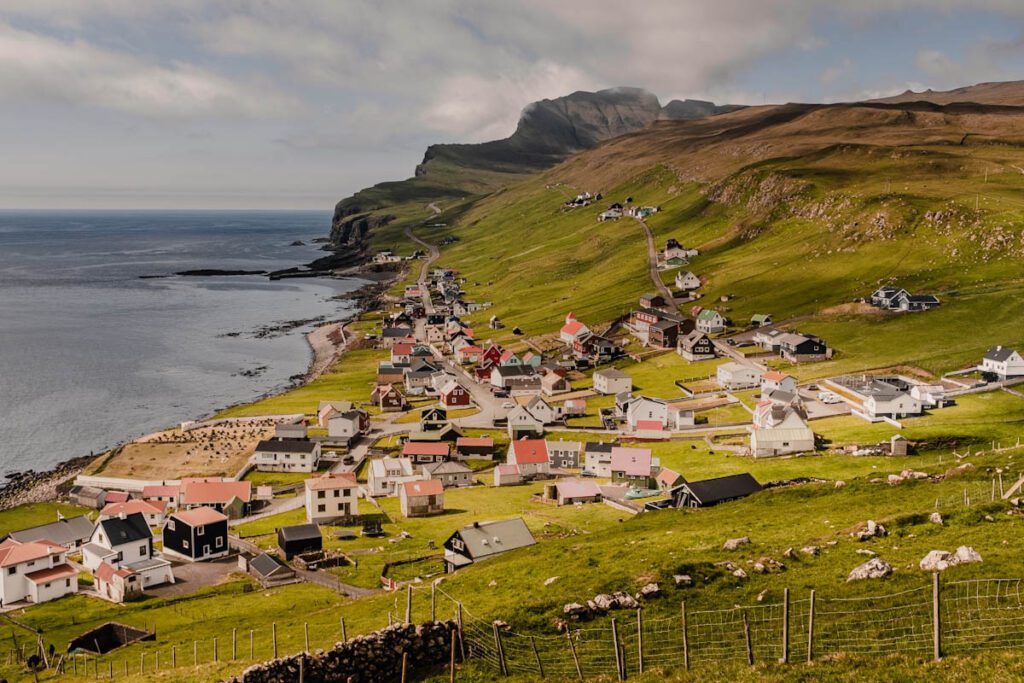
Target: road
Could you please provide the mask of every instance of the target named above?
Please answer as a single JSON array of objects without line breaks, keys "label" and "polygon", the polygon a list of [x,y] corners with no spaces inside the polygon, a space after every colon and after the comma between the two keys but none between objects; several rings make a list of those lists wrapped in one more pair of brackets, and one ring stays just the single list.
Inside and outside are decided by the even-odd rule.
[{"label": "road", "polygon": [[[427,242],[416,236],[412,231],[412,226],[407,226],[404,231],[405,235],[411,240],[427,249],[429,254],[428,258],[421,263],[417,282],[420,288],[425,310],[427,314],[433,314],[434,310],[431,298],[426,283],[429,270],[439,257],[439,250],[437,246]],[[441,213],[441,209],[432,203],[428,205],[435,216]]]},{"label": "road", "polygon": [[649,227],[642,218],[635,219],[642,227],[646,237],[649,263],[649,271],[652,282],[659,293],[670,303],[674,301],[674,296],[669,287],[665,285],[660,276],[660,273],[657,268],[658,262],[658,254],[653,235]]}]

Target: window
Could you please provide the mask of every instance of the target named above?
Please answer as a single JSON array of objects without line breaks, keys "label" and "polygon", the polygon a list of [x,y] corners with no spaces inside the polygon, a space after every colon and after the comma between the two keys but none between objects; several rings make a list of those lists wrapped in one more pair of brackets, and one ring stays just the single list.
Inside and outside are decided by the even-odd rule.
[{"label": "window", "polygon": [[175,520],[171,519],[167,521],[167,529],[171,531],[175,531]]},{"label": "window", "polygon": [[220,536],[215,537],[215,547],[220,548],[223,546],[224,537]]},{"label": "window", "polygon": [[203,536],[205,533],[205,528],[202,526],[200,526],[196,528],[196,535],[199,536]]},{"label": "window", "polygon": [[139,547],[139,555],[141,556],[145,556],[147,552],[148,548],[148,545],[144,544]]},{"label": "window", "polygon": [[71,579],[69,578],[67,579],[65,579],[65,585],[66,587],[70,587],[71,585]]},{"label": "window", "polygon": [[337,498],[341,496],[341,491],[336,489],[333,493],[334,493],[334,497]]},{"label": "window", "polygon": [[322,499],[326,497],[326,492],[324,491],[318,491],[317,493],[317,497],[318,499]]},{"label": "window", "polygon": [[320,504],[318,505],[317,506],[317,511],[321,513],[325,512],[326,508],[326,504]]},{"label": "window", "polygon": [[17,570],[16,566],[12,567],[8,567],[8,575],[12,575],[16,574]]},{"label": "window", "polygon": [[189,541],[187,540],[183,540],[182,543],[183,548],[187,550],[188,548],[189,550]]}]

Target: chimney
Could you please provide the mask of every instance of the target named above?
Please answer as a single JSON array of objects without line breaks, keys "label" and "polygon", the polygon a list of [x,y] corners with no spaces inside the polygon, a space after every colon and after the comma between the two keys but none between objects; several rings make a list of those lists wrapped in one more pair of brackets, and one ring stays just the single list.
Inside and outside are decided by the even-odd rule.
[{"label": "chimney", "polygon": [[123,520],[127,519],[126,518],[126,514],[123,510],[118,513],[118,519]]}]

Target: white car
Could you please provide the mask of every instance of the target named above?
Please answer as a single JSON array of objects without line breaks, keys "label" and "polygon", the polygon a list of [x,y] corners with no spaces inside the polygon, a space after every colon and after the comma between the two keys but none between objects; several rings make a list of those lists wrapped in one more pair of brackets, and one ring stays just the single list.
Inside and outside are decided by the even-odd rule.
[{"label": "white car", "polygon": [[828,391],[819,393],[818,398],[819,401],[824,404],[837,404],[842,402],[842,398],[836,394]]},{"label": "white car", "polygon": [[513,402],[505,402],[502,404],[502,408],[509,409],[513,409],[517,405]]}]

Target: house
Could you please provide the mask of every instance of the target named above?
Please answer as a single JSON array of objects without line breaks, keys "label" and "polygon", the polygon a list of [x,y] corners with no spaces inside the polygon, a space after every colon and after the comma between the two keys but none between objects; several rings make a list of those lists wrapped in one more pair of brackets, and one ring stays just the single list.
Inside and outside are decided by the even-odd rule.
[{"label": "house", "polygon": [[537,477],[547,477],[550,473],[550,460],[547,448],[547,443],[542,439],[521,439],[510,442],[507,458],[507,464],[516,465],[524,479],[529,479]]},{"label": "house", "polygon": [[543,435],[544,429],[544,421],[535,416],[525,407],[521,405],[517,405],[507,414],[507,429],[510,439],[514,440],[519,439],[525,436],[539,436]]},{"label": "house", "polygon": [[[318,419],[318,425],[322,428],[327,428],[327,421],[332,415],[347,412],[353,410],[354,404],[350,401],[331,401],[321,400],[318,405],[317,415]],[[398,377],[400,382],[403,375],[403,370],[398,370]]]},{"label": "house", "polygon": [[665,425],[655,420],[641,420],[637,422],[634,432],[634,438],[644,441],[659,440],[664,440],[670,438],[670,433],[665,429]]},{"label": "house", "polygon": [[674,506],[679,508],[686,507],[692,508],[707,507],[746,497],[761,490],[761,486],[749,473],[743,473],[694,482],[686,482],[672,490],[672,498]]},{"label": "house", "polygon": [[454,533],[444,542],[446,570],[450,573],[460,568],[509,551],[534,545],[535,540],[521,517],[512,519],[489,522],[475,522],[460,529]]},{"label": "house", "polygon": [[546,440],[549,461],[552,467],[561,468],[580,469],[581,463],[582,443],[578,441],[568,441],[561,439],[557,440]]},{"label": "house", "polygon": [[527,351],[522,358],[522,364],[534,367],[539,367],[542,365],[543,359],[542,355],[533,351]]},{"label": "house", "polygon": [[661,308],[666,306],[666,300],[661,294],[654,293],[643,294],[639,299],[639,305],[644,308]]},{"label": "house", "polygon": [[318,524],[337,522],[350,522],[359,517],[358,500],[359,487],[354,472],[330,472],[319,476],[307,479],[304,483],[307,522]]},{"label": "house", "polygon": [[915,384],[911,386],[910,393],[911,397],[919,401],[923,407],[934,408],[941,408],[947,404],[946,389],[942,384]]},{"label": "house", "polygon": [[675,488],[685,482],[685,479],[678,473],[670,469],[662,467],[656,478],[656,482],[658,489],[665,491]]},{"label": "house", "polygon": [[[276,440],[263,440],[258,443],[252,457],[252,461],[257,470],[267,472],[312,472],[317,469],[321,452],[320,442],[291,440],[280,441]],[[342,416],[336,415],[330,418],[329,425]]]},{"label": "house", "polygon": [[716,371],[716,381],[723,388],[731,391],[749,388],[758,386],[760,381],[760,372],[756,367],[745,365],[735,362],[729,362],[719,366]]},{"label": "house", "polygon": [[483,437],[461,437],[456,440],[455,447],[455,457],[461,460],[473,458],[480,459],[492,459],[494,452],[494,442],[493,438],[489,436]]},{"label": "house", "polygon": [[169,516],[163,530],[163,546],[165,554],[191,561],[205,561],[225,556],[229,553],[228,538],[228,518],[223,514],[209,507],[201,507],[177,512]]},{"label": "house", "polygon": [[891,391],[876,391],[871,393],[863,403],[864,413],[871,418],[878,418],[887,417],[893,419],[898,419],[902,417],[918,415],[922,414],[922,405],[920,401],[906,392],[895,389]]},{"label": "house", "polygon": [[575,342],[591,334],[589,328],[581,322],[575,319],[574,315],[570,313],[560,331],[560,337],[561,341],[570,346]]},{"label": "house", "polygon": [[397,495],[399,485],[406,481],[420,479],[421,475],[417,472],[409,458],[397,458],[386,457],[371,460],[367,483],[368,494],[373,497],[380,497]]},{"label": "house", "polygon": [[385,348],[389,348],[397,343],[408,342],[414,341],[411,336],[412,332],[411,328],[401,327],[386,327],[382,329],[380,336],[380,345]]},{"label": "house", "polygon": [[643,396],[632,398],[626,406],[625,417],[630,429],[637,430],[639,421],[656,422],[663,428],[668,424],[668,403],[661,399]]},{"label": "house", "polygon": [[510,366],[523,365],[522,360],[512,351],[508,349],[504,350],[499,358],[498,365],[503,366]]},{"label": "house", "polygon": [[100,509],[105,505],[107,492],[104,490],[96,487],[79,485],[75,484],[68,490],[68,497],[71,503],[73,504],[92,509]]},{"label": "house", "polygon": [[434,515],[444,512],[444,487],[441,479],[428,479],[428,480],[404,482],[399,489],[400,509],[403,516],[408,518]]},{"label": "house", "polygon": [[176,507],[180,494],[180,485],[176,484],[168,485],[164,485],[148,485],[143,487],[142,492],[142,499],[151,502],[162,502],[166,503],[168,507]]},{"label": "house", "polygon": [[558,421],[562,418],[562,413],[561,409],[548,403],[541,396],[534,396],[525,406],[526,410],[533,416],[541,421],[545,425],[554,423]]},{"label": "house", "polygon": [[696,315],[696,329],[707,334],[714,334],[724,332],[726,328],[727,321],[719,312],[712,309],[703,309]]},{"label": "house", "polygon": [[440,480],[445,488],[468,486],[475,484],[473,469],[460,462],[456,461],[448,461],[422,465],[420,469],[425,480]]},{"label": "house", "polygon": [[595,392],[604,395],[612,395],[624,392],[628,392],[632,390],[632,380],[631,376],[615,368],[608,368],[593,372],[593,388]]},{"label": "house", "polygon": [[470,405],[471,401],[471,396],[469,391],[456,381],[450,380],[439,392],[440,402],[447,407],[465,407]]},{"label": "house", "polygon": [[290,560],[297,555],[310,552],[320,551],[323,547],[323,540],[319,526],[315,524],[301,524],[292,526],[282,527],[277,530],[277,536],[278,546],[284,554],[286,560]]},{"label": "house", "polygon": [[765,397],[775,391],[780,390],[793,394],[797,393],[797,379],[791,375],[777,371],[771,370],[760,375],[760,388],[761,396]]},{"label": "house", "polygon": [[587,359],[594,365],[607,362],[621,355],[622,351],[618,344],[614,341],[601,335],[592,334],[584,338],[576,340],[572,345],[573,355],[578,359]]},{"label": "house", "polygon": [[500,388],[506,388],[511,390],[517,388],[526,388],[534,384],[539,391],[540,381],[536,367],[523,365],[515,365],[511,366],[492,366],[490,380],[491,385]]},{"label": "house", "polygon": [[453,444],[463,435],[460,429],[450,423],[446,423],[439,428],[433,429],[426,431],[411,431],[406,441],[415,442],[439,442],[444,441]]},{"label": "house", "polygon": [[905,289],[888,286],[883,286],[876,290],[869,298],[869,302],[873,305],[880,308],[892,310],[897,307],[896,301],[900,298],[909,294]]},{"label": "house", "polygon": [[541,390],[543,394],[550,396],[571,391],[571,386],[568,380],[556,372],[549,372],[541,378]]},{"label": "house", "polygon": [[0,583],[0,608],[22,602],[41,603],[76,593],[78,589],[78,570],[67,561],[67,549],[62,545],[46,540],[22,542],[10,537],[0,543],[0,569],[3,573],[3,579]]},{"label": "house", "polygon": [[563,479],[545,485],[544,499],[556,501],[558,506],[601,502],[603,497],[600,487],[594,481],[577,479]]},{"label": "house", "polygon": [[815,437],[801,413],[790,405],[783,405],[767,400],[757,403],[751,428],[750,445],[751,453],[756,458],[815,451]]},{"label": "house", "polygon": [[274,438],[279,440],[284,439],[306,439],[308,435],[307,426],[302,422],[296,423],[279,423],[275,425],[275,429]]},{"label": "house", "polygon": [[165,520],[167,509],[167,502],[155,502],[136,499],[120,503],[111,503],[104,507],[98,518],[102,519],[137,513],[143,514],[149,526],[160,526]]},{"label": "house", "polygon": [[23,544],[45,541],[59,545],[71,552],[76,552],[88,541],[92,534],[95,524],[87,517],[83,515],[70,518],[60,518],[55,522],[11,532],[7,537]]},{"label": "house", "polygon": [[129,568],[118,568],[104,561],[93,574],[95,591],[101,596],[115,603],[122,603],[128,600],[139,597],[143,594],[143,590],[139,574]]},{"label": "house", "polygon": [[98,522],[88,543],[83,546],[83,565],[95,574],[102,564],[108,564],[113,568],[126,570],[137,575],[140,590],[153,586],[174,582],[171,563],[154,550],[152,532],[141,512],[105,519]]},{"label": "house", "polygon": [[402,457],[408,459],[414,464],[434,463],[446,461],[449,457],[450,449],[450,444],[444,441],[430,442],[416,442],[410,441],[403,444]]},{"label": "house", "polygon": [[263,552],[249,560],[247,564],[248,573],[264,588],[268,588],[293,583],[298,580],[294,570],[274,555]]},{"label": "house", "polygon": [[653,488],[653,480],[660,468],[656,460],[652,458],[650,449],[644,448],[617,447],[612,448],[610,469],[613,482],[622,482],[643,489]]},{"label": "house", "polygon": [[388,383],[386,384],[377,384],[371,393],[370,398],[370,402],[377,406],[382,413],[403,411],[408,408],[408,404],[403,393],[396,388],[393,384]]},{"label": "house", "polygon": [[491,343],[481,356],[480,361],[481,365],[493,366],[498,365],[503,351],[502,347]]},{"label": "house", "polygon": [[773,321],[771,314],[754,314],[750,320],[750,324],[752,327],[759,328],[771,325]]},{"label": "house", "polygon": [[609,209],[602,212],[598,215],[598,220],[602,222],[608,220],[619,220],[622,216],[622,211],[619,209]]},{"label": "house", "polygon": [[237,481],[218,478],[186,478],[182,480],[178,509],[190,509],[196,507],[208,506],[226,514],[231,520],[246,516],[249,511],[252,494],[252,486],[250,481]]},{"label": "house", "polygon": [[[377,373],[375,379],[376,384],[396,384],[403,383],[406,369],[404,368],[396,368],[383,362],[378,365]],[[324,422],[322,420],[319,425],[324,426]]]},{"label": "house", "polygon": [[456,352],[455,354],[457,362],[461,364],[468,364],[480,361],[484,354],[484,350],[475,345],[470,344],[461,346]]},{"label": "house", "polygon": [[441,368],[430,362],[421,359],[415,361],[404,374],[404,383],[408,393],[414,395],[422,395],[430,385],[432,376],[441,370]]},{"label": "house", "polygon": [[587,404],[586,399],[578,398],[580,399],[570,399],[563,402],[563,414],[566,418],[586,416]]},{"label": "house", "polygon": [[982,373],[995,376],[1000,381],[1024,376],[1024,359],[1016,350],[1001,346],[996,346],[988,351],[984,356],[981,365],[977,368]]},{"label": "house", "polygon": [[689,271],[679,271],[675,277],[675,285],[678,290],[686,292],[699,289],[702,284],[698,276]]},{"label": "house", "polygon": [[780,336],[778,340],[780,357],[794,363],[806,361],[821,360],[831,356],[824,341],[817,337],[810,335],[804,335],[792,333],[787,333]]},{"label": "house", "polygon": [[612,442],[586,442],[584,449],[584,458],[583,471],[585,475],[603,478],[611,478],[611,468],[612,452],[615,446]]},{"label": "house", "polygon": [[649,327],[648,332],[648,344],[654,347],[668,349],[676,348],[681,330],[680,324],[676,321],[667,318],[658,321]]},{"label": "house", "polygon": [[508,464],[498,464],[494,470],[494,486],[498,487],[503,486],[523,484],[523,478],[517,465]]},{"label": "house", "polygon": [[129,493],[125,491],[113,490],[109,490],[105,500],[106,504],[113,503],[120,503],[127,502],[131,497]]},{"label": "house", "polygon": [[717,354],[713,343],[706,333],[695,330],[680,338],[678,342],[677,349],[680,356],[689,361],[694,362],[704,360],[710,360],[715,358]]},{"label": "house", "polygon": [[941,303],[939,299],[933,295],[929,294],[912,294],[904,292],[894,300],[895,309],[904,312],[916,312],[930,310],[938,307]]},{"label": "house", "polygon": [[443,429],[448,423],[447,408],[440,405],[436,405],[424,408],[420,412],[420,418],[419,422],[421,431],[434,431]]},{"label": "house", "polygon": [[674,403],[667,404],[667,421],[665,427],[671,430],[679,430],[695,426],[696,424],[696,419],[694,410]]},{"label": "house", "polygon": [[787,333],[774,328],[764,328],[755,332],[752,338],[753,343],[767,352],[779,353],[781,346],[779,339]]}]

